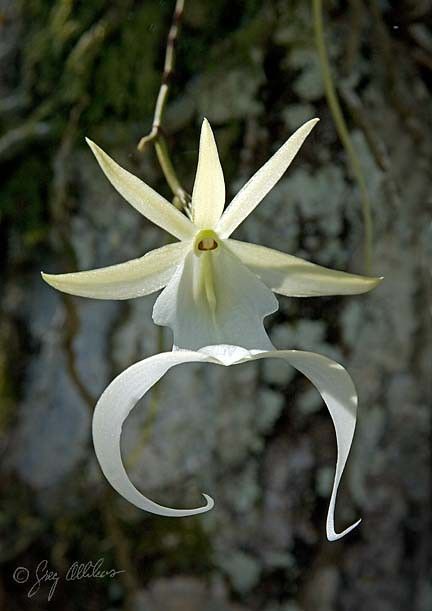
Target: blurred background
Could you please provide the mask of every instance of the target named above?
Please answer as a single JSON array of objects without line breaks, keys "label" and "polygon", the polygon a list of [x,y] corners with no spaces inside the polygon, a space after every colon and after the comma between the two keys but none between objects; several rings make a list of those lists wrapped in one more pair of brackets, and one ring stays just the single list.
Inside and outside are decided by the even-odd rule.
[{"label": "blurred background", "polygon": [[[172,198],[151,145],[141,155],[135,147],[151,126],[174,4],[172,0],[0,0],[0,291],[0,429],[1,433],[0,608],[10,611],[30,609],[160,611],[431,611],[432,607],[430,527],[431,505],[430,309],[432,252],[431,201],[432,145],[432,14],[430,0],[324,2],[324,27],[333,76],[356,154],[366,178],[374,224],[373,274],[386,276],[380,288],[365,296],[299,299],[280,298],[280,311],[266,320],[276,347],[312,350],[340,361],[352,375],[360,395],[358,428],[337,504],[337,531],[362,516],[362,525],[342,541],[330,543],[325,539],[325,520],[336,459],[335,431],[323,402],[309,382],[282,363],[269,361],[226,368],[187,365],[170,372],[129,417],[121,440],[131,480],[150,498],[171,507],[197,506],[204,490],[215,498],[216,506],[209,514],[172,520],[143,513],[114,493],[100,472],[91,442],[91,417],[97,398],[112,378],[133,362],[170,347],[169,331],[161,332],[150,320],[154,296],[122,302],[65,297],[42,282],[39,271],[62,273],[122,262],[163,244],[166,236],[123,201],[103,175],[83,138],[91,137],[119,162],[168,197]],[[312,6],[304,0],[188,0],[186,6],[163,128],[178,176],[188,192],[192,189],[201,120],[206,115],[214,128],[231,197],[303,121],[318,115],[321,119],[284,178],[236,233],[237,238],[266,245],[337,269],[363,273],[363,228],[359,191],[327,101],[315,42]],[[104,570],[123,571],[115,576],[66,579],[71,565],[100,559]],[[30,593],[42,561],[60,578],[48,603],[52,580]]]}]

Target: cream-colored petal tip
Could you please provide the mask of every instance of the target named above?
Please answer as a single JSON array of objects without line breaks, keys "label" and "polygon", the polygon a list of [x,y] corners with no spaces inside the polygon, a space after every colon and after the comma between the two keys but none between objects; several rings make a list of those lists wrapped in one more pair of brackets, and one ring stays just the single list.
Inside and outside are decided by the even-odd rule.
[{"label": "cream-colored petal tip", "polygon": [[206,502],[206,506],[202,507],[204,513],[204,511],[209,511],[213,508],[215,503],[213,498],[210,496],[204,493],[202,493],[202,496],[205,498]]},{"label": "cream-colored petal tip", "polygon": [[97,154],[102,153],[106,155],[102,149],[93,141],[87,137],[85,138],[86,142],[92,151],[95,156],[97,156]]},{"label": "cream-colored petal tip", "polygon": [[368,281],[369,279],[372,285],[372,288],[374,288],[379,285],[380,285],[383,280],[384,280],[384,276],[380,276],[382,277],[370,277],[369,276]]},{"label": "cream-colored petal tip", "polygon": [[382,283],[383,277],[360,276],[361,282],[358,287],[359,290],[356,292],[351,293],[355,294],[367,293],[373,290]]},{"label": "cream-colored petal tip", "polygon": [[213,133],[212,130],[210,123],[206,117],[204,117],[202,123],[201,130],[207,132],[207,134],[211,134]]},{"label": "cream-colored petal tip", "polygon": [[41,276],[44,281],[48,284],[52,286],[54,286],[56,275],[52,274],[48,274],[41,271]]},{"label": "cream-colored petal tip", "polygon": [[89,147],[94,151],[94,149],[99,149],[98,145],[90,139],[86,137],[85,136],[85,140]]}]

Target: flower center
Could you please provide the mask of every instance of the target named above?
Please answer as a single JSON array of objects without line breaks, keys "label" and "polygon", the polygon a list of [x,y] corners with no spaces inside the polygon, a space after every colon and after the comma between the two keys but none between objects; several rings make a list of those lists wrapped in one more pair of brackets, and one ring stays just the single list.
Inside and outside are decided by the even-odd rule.
[{"label": "flower center", "polygon": [[207,251],[216,249],[218,247],[218,243],[212,238],[203,238],[198,244],[198,249],[202,251]]},{"label": "flower center", "polygon": [[219,245],[219,239],[215,232],[211,230],[202,230],[196,235],[194,243],[194,247],[196,254],[200,254],[197,251],[203,252],[212,251],[217,249]]},{"label": "flower center", "polygon": [[214,270],[215,261],[220,251],[220,240],[217,234],[213,230],[205,229],[198,232],[195,237],[194,242],[194,255],[193,295],[196,303],[198,304],[206,303],[213,317],[215,315],[217,303]]}]

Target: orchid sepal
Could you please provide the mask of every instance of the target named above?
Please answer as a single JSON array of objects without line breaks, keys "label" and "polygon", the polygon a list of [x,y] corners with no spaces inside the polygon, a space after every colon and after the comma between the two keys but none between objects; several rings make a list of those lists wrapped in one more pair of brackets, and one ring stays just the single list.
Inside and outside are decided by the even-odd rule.
[{"label": "orchid sepal", "polygon": [[214,135],[207,120],[203,120],[199,151],[199,158],[192,199],[192,221],[138,178],[120,166],[92,141],[88,142],[100,166],[114,187],[131,205],[150,220],[181,241],[150,252],[140,258],[111,267],[69,274],[43,274],[43,279],[56,289],[78,296],[106,299],[125,299],[143,296],[162,289],[153,309],[153,319],[156,324],[170,327],[174,334],[173,346],[194,350],[213,344],[239,344],[248,349],[268,350],[272,347],[263,323],[265,317],[277,310],[278,303],[273,293],[294,297],[355,294],[371,291],[381,280],[328,269],[272,249],[240,242],[229,237],[281,178],[318,120],[312,119],[300,127],[244,186],[223,212],[225,185]]}]

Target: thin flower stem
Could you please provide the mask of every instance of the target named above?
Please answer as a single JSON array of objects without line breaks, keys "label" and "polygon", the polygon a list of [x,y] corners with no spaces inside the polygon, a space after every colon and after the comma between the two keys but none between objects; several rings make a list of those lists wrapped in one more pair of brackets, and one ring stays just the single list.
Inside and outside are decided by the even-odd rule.
[{"label": "thin flower stem", "polygon": [[346,151],[351,167],[352,172],[357,182],[359,188],[364,226],[364,266],[367,273],[371,273],[372,261],[373,225],[372,226],[371,205],[365,178],[347,127],[332,78],[327,50],[325,46],[322,7],[322,0],[312,0],[313,6],[315,37],[319,60],[322,73],[327,101],[334,120],[339,137]]},{"label": "thin flower stem", "polygon": [[169,83],[174,72],[175,56],[175,47],[177,40],[184,9],[184,0],[176,0],[172,23],[168,34],[166,47],[165,58],[160,90],[157,98],[151,132],[146,136],[142,137],[138,145],[138,150],[142,152],[147,144],[154,141],[158,136],[160,131],[163,112],[165,107],[169,90]]},{"label": "thin flower stem", "polygon": [[155,147],[157,155],[160,165],[168,184],[172,191],[174,196],[174,204],[181,209],[188,210],[189,204],[191,199],[189,195],[181,185],[174,169],[173,163],[170,158],[166,141],[162,133],[162,119],[168,96],[170,81],[174,72],[175,58],[175,48],[179,32],[184,9],[184,0],[176,0],[171,26],[168,34],[166,48],[164,66],[160,87],[156,103],[151,131],[139,141],[137,148],[142,153],[148,144],[153,143]]},{"label": "thin flower stem", "polygon": [[190,196],[182,187],[175,171],[169,154],[165,138],[160,133],[155,140],[154,144],[159,163],[169,186],[174,196],[174,204],[181,209],[188,211],[189,204],[191,200]]}]

